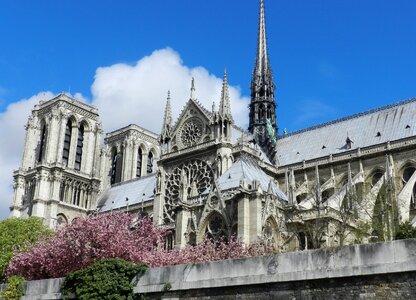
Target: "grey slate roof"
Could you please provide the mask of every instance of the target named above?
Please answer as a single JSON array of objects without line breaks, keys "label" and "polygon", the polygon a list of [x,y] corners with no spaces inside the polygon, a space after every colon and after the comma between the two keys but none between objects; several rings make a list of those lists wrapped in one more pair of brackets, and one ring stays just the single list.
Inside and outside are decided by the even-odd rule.
[{"label": "grey slate roof", "polygon": [[[113,209],[116,209],[124,207],[133,205],[138,204],[149,201],[154,199],[154,192],[156,184],[156,175],[151,175],[149,176],[143,177],[135,179],[115,185],[109,188],[100,198],[98,207],[99,207],[101,212],[109,211]],[[128,198],[128,201],[125,199]]]},{"label": "grey slate roof", "polygon": [[[237,188],[240,186],[240,180],[244,178],[250,183],[254,180],[258,180],[260,182],[261,188],[264,192],[267,192],[269,184],[271,177],[266,174],[261,168],[257,166],[255,162],[250,159],[245,157],[241,157],[221,176],[217,180],[216,184],[220,191]],[[287,197],[278,187],[273,181],[272,184],[272,190],[273,194],[277,196],[281,199],[287,201]]]},{"label": "grey slate roof", "polygon": [[343,152],[348,150],[346,146],[346,140],[348,136],[352,142],[350,150],[365,147],[397,140],[416,135],[416,97],[405,101],[354,115],[295,132],[279,138],[277,144],[277,151],[278,165],[282,166],[329,155]]}]

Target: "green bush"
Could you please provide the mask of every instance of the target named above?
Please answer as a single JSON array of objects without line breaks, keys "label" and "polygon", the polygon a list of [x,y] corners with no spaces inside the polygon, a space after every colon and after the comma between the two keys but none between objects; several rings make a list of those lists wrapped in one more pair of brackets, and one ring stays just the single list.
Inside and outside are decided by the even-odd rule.
[{"label": "green bush", "polygon": [[4,272],[14,254],[14,250],[20,250],[24,251],[28,245],[35,243],[40,238],[52,234],[51,230],[44,226],[42,218],[31,217],[26,219],[20,218],[13,218],[0,221],[0,282],[5,281]]},{"label": "green bush", "polygon": [[132,279],[138,274],[145,271],[148,267],[145,265],[138,265],[119,259],[108,259],[99,261],[92,265],[81,270],[68,274],[65,278],[62,289],[64,295],[67,297],[74,293],[76,299],[82,299],[80,300],[109,299],[120,300],[124,299],[129,300],[134,299]]},{"label": "green bush", "polygon": [[23,287],[22,285],[24,281],[24,278],[20,276],[12,276],[7,279],[7,284],[8,284],[4,291],[0,293],[1,298],[5,300],[17,300],[22,296],[24,295],[23,291]]},{"label": "green bush", "polygon": [[412,226],[412,224],[408,221],[405,222],[400,224],[397,229],[396,232],[395,239],[397,240],[401,239],[416,238],[416,228]]}]

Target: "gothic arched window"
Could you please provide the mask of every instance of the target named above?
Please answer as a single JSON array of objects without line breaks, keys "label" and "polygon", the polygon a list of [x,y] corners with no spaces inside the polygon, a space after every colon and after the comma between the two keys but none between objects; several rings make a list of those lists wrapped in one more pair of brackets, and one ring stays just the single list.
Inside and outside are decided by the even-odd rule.
[{"label": "gothic arched window", "polygon": [[84,125],[81,125],[78,132],[77,145],[76,149],[75,164],[74,166],[75,170],[80,170],[81,168],[82,153],[83,149],[84,139]]},{"label": "gothic arched window", "polygon": [[119,183],[121,181],[122,161],[122,157],[121,153],[117,153],[117,149],[115,148],[114,148],[112,153],[112,157],[111,163],[112,161],[111,176],[111,184]]},{"label": "gothic arched window", "polygon": [[227,230],[225,222],[223,218],[217,213],[215,213],[215,214],[211,216],[207,225],[205,232],[206,237],[215,241],[217,241],[223,239],[227,239],[228,233],[227,235]]},{"label": "gothic arched window", "polygon": [[136,173],[136,177],[141,177],[142,165],[143,156],[143,152],[140,146],[138,150],[137,160]]},{"label": "gothic arched window", "polygon": [[37,160],[38,162],[42,162],[44,158],[45,154],[47,138],[47,126],[44,121],[43,123],[42,121],[41,131],[40,142],[38,156]]},{"label": "gothic arched window", "polygon": [[63,151],[62,158],[62,162],[66,167],[68,164],[69,158],[70,146],[72,131],[72,124],[71,120],[68,120],[66,126],[65,133]]},{"label": "gothic arched window", "polygon": [[151,152],[149,152],[147,163],[147,174],[151,174],[153,171],[153,153]]}]

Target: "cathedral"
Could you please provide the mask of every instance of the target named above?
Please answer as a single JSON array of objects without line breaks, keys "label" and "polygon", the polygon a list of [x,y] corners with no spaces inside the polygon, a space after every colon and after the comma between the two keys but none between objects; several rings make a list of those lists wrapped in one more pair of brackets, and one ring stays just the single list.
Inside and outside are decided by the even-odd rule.
[{"label": "cathedral", "polygon": [[249,107],[249,126],[246,130],[235,125],[231,110],[226,71],[224,75],[219,107],[205,108],[198,102],[194,79],[190,85],[190,96],[179,117],[173,120],[169,93],[159,135],[138,125],[132,124],[106,134],[102,145],[102,132],[98,109],[63,94],[35,106],[27,122],[24,152],[21,164],[14,174],[14,195],[10,210],[10,217],[38,216],[43,218],[49,227],[58,228],[77,218],[92,214],[123,210],[138,216],[150,215],[155,223],[172,230],[166,242],[168,247],[181,248],[188,244],[196,244],[208,237],[215,240],[235,236],[247,244],[261,240],[274,246],[277,252],[389,240],[393,238],[397,225],[406,221],[416,223],[416,122],[416,98],[343,118],[294,132],[278,134],[275,89],[267,45],[264,1],[260,0],[256,60],[251,83],[251,101]]}]

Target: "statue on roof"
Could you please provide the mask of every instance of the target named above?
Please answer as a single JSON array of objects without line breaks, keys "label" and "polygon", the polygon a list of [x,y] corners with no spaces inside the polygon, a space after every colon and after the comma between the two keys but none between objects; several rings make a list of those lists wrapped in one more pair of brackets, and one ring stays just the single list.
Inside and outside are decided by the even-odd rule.
[{"label": "statue on roof", "polygon": [[272,124],[271,120],[268,117],[266,120],[266,126],[267,134],[269,138],[272,142],[275,145],[277,141],[276,138],[276,134],[275,129]]}]

